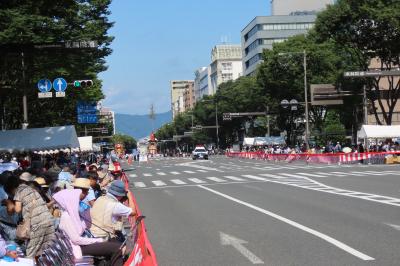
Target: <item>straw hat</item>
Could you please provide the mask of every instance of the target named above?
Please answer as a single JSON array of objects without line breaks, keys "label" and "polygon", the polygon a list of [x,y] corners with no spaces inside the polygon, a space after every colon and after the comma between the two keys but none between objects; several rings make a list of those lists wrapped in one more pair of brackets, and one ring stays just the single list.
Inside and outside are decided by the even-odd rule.
[{"label": "straw hat", "polygon": [[48,184],[47,186],[45,179],[42,177],[36,177],[34,181],[40,185],[40,186],[44,188],[48,188],[49,186]]},{"label": "straw hat", "polygon": [[73,187],[86,189],[90,189],[90,181],[86,178],[76,178],[72,185]]}]

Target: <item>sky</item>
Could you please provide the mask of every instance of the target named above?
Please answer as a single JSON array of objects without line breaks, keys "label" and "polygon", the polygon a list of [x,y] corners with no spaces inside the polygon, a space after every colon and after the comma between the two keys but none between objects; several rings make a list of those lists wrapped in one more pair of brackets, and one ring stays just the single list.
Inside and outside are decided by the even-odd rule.
[{"label": "sky", "polygon": [[116,23],[109,33],[115,38],[111,46],[113,53],[106,58],[108,69],[99,75],[103,82],[103,90],[106,96],[103,105],[111,108],[118,113],[131,114],[149,114],[150,105],[154,104],[156,113],[170,111],[170,93],[169,82],[176,79],[193,80],[195,70],[211,63],[211,49],[225,39],[230,43],[240,44],[240,31],[256,16],[270,15],[270,0],[264,0],[113,0],[110,9],[111,13],[110,20]]}]

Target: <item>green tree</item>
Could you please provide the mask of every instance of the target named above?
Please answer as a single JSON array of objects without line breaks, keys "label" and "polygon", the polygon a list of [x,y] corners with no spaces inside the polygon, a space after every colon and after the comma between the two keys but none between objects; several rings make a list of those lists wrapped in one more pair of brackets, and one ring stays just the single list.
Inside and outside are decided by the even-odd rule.
[{"label": "green tree", "polygon": [[[382,70],[388,70],[396,68],[400,65],[400,1],[396,0],[338,0],[336,4],[330,6],[318,16],[315,27],[319,41],[333,41],[343,49],[347,51],[353,62],[357,62],[358,67],[348,66],[347,70],[368,70],[372,59],[378,59],[378,68]],[[383,123],[390,125],[392,122],[393,112],[398,100],[400,96],[400,80],[396,77],[380,77],[376,78],[370,78],[363,81],[367,86],[368,92],[368,96],[371,100],[373,107],[373,112],[379,124]],[[388,99],[382,97],[381,86],[382,80],[388,84]],[[377,111],[378,106],[383,116],[383,122],[379,119]]]},{"label": "green tree", "polygon": [[[28,0],[16,1],[12,0],[0,2],[0,88],[1,108],[8,110],[3,118],[7,129],[19,128],[22,122],[22,95],[27,94],[30,127],[52,126],[57,125],[76,124],[76,103],[80,100],[98,101],[104,97],[101,88],[101,81],[97,79],[97,73],[106,70],[104,58],[112,52],[109,46],[113,38],[106,33],[113,24],[108,20],[110,0],[64,0],[58,1]],[[94,87],[76,89],[69,86],[66,98],[38,99],[36,83],[39,79],[46,78],[53,79],[60,76],[71,82],[76,79],[94,79]],[[71,41],[94,41],[98,42],[98,47],[90,49],[71,49],[37,46],[52,44],[62,45]]]},{"label": "green tree", "polygon": [[137,141],[132,137],[128,135],[122,134],[116,134],[112,136],[111,140],[114,145],[117,144],[123,144],[126,150],[129,150],[137,147]]}]

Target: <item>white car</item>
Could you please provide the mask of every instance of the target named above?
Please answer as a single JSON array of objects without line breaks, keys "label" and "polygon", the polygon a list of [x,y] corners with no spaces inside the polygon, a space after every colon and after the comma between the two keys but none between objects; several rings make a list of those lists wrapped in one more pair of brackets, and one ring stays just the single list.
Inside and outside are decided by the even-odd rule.
[{"label": "white car", "polygon": [[208,151],[204,148],[206,147],[196,147],[194,151],[192,153],[192,159],[194,160],[199,159],[203,159],[208,160]]}]

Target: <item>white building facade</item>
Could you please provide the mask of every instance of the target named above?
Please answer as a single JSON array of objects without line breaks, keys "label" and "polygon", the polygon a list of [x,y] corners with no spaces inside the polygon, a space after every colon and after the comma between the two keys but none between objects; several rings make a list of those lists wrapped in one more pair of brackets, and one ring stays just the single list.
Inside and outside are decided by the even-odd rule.
[{"label": "white building facade", "polygon": [[198,101],[202,99],[205,95],[210,95],[211,93],[209,83],[210,85],[210,66],[206,67],[203,67],[195,71],[194,89],[195,91],[195,100]]},{"label": "white building facade", "polygon": [[212,62],[210,66],[210,70],[209,77],[210,75],[209,91],[210,95],[215,94],[220,84],[229,81],[235,80],[242,76],[243,71],[242,58],[242,50],[241,45],[234,45],[219,45],[215,46],[212,50],[211,56]]},{"label": "white building facade", "polygon": [[284,15],[289,15],[296,12],[318,12],[326,8],[326,5],[333,4],[337,1],[333,0],[271,0],[271,10],[273,16]]}]

